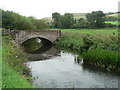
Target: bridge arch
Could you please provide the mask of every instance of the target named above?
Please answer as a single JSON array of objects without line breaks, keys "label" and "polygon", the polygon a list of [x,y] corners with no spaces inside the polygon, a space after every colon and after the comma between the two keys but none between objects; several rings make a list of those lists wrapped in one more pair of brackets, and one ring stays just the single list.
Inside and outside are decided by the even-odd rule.
[{"label": "bridge arch", "polygon": [[58,39],[59,39],[60,35],[60,30],[11,30],[10,33],[13,38],[18,44],[22,44],[24,42],[29,39],[38,37],[42,39],[43,40],[47,40],[53,43]]},{"label": "bridge arch", "polygon": [[[25,41],[20,45],[22,46],[26,49],[24,49],[27,53],[36,54],[39,52],[40,53],[44,52],[49,49],[50,49],[51,45],[52,47],[52,42],[44,38],[37,37],[35,38],[31,38]],[[40,43],[35,40],[38,39],[39,40],[40,39],[41,40]]]}]

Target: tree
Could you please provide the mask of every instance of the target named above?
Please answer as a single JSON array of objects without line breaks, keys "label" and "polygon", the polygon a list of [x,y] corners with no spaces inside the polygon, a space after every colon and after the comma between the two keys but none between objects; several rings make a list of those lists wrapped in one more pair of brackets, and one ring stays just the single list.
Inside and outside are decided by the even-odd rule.
[{"label": "tree", "polygon": [[2,27],[6,28],[7,29],[13,29],[18,30],[22,30],[35,29],[34,26],[27,17],[19,15],[18,13],[15,13],[11,11],[6,11],[2,10]]},{"label": "tree", "polygon": [[67,13],[63,14],[65,15],[60,15],[60,13],[56,13],[58,12],[52,14],[53,23],[53,27],[58,28],[71,28],[75,22],[74,17],[73,19],[73,14]]},{"label": "tree", "polygon": [[105,15],[102,11],[94,11],[91,13],[86,14],[87,19],[90,25],[90,27],[95,28],[100,28],[104,27]]},{"label": "tree", "polygon": [[45,24],[45,21],[38,19],[37,19],[34,17],[30,16],[29,18],[30,20],[36,28],[36,29],[41,30],[41,29],[45,29],[49,28],[49,26],[46,22]]},{"label": "tree", "polygon": [[88,26],[88,21],[82,18],[81,18],[78,20],[79,28],[87,28]]},{"label": "tree", "polygon": [[10,21],[13,21],[13,17],[12,14],[13,12],[6,11],[2,10],[2,27],[6,28],[7,29],[13,29],[14,27],[13,26],[13,22]]},{"label": "tree", "polygon": [[62,23],[62,28],[71,28],[75,22],[74,17],[73,19],[73,14],[67,13],[65,13],[64,16],[63,15],[61,19]]},{"label": "tree", "polygon": [[78,18],[78,22],[77,20],[74,25],[73,24],[72,28],[88,28],[88,21],[82,18],[80,18],[79,20]]},{"label": "tree", "polygon": [[49,28],[48,24],[43,21],[42,20],[31,17],[28,17],[20,15],[17,13],[10,11],[5,11],[0,9],[1,12],[2,10],[2,27],[7,29],[22,30],[33,30],[40,29],[38,30]]},{"label": "tree", "polygon": [[55,13],[52,14],[53,23],[53,27],[58,28],[62,27],[61,26],[61,17],[60,13],[55,12]]}]

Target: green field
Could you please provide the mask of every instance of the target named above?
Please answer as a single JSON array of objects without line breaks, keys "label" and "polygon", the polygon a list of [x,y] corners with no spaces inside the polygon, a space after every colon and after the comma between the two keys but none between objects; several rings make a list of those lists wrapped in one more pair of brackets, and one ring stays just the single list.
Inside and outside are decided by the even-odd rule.
[{"label": "green field", "polygon": [[114,25],[116,25],[120,24],[120,23],[117,22],[119,21],[105,21],[105,23],[110,23]]},{"label": "green field", "polygon": [[53,30],[61,30],[61,32],[74,32],[72,33],[77,32],[81,34],[99,34],[97,33],[102,34],[108,34],[106,33],[111,34],[116,33],[117,34],[118,33],[118,29],[116,28],[106,28],[102,29],[50,29]]}]

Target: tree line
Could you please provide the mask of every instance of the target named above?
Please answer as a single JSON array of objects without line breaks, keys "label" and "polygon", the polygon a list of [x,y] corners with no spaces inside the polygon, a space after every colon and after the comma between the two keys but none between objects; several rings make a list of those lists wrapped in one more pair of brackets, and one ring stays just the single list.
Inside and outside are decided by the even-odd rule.
[{"label": "tree line", "polygon": [[103,28],[105,25],[104,20],[105,22],[105,14],[101,11],[94,11],[91,13],[86,14],[86,18],[88,19],[81,18],[78,20],[74,19],[73,14],[69,13],[65,13],[64,15],[60,15],[60,13],[56,12],[52,14],[53,24],[52,22],[52,27],[55,28]]},{"label": "tree line", "polygon": [[31,16],[29,17],[24,16],[20,15],[19,14],[12,11],[7,11],[9,10],[5,11],[0,9],[0,11],[2,14],[2,27],[7,29],[22,30],[40,30],[49,28],[51,26],[53,28],[76,28],[74,29],[81,28],[98,28],[109,27],[113,27],[115,26],[116,28],[116,25],[113,25],[109,23],[110,24],[105,24],[104,21],[116,21],[117,19],[118,18],[110,17],[106,17],[106,13],[105,15],[102,11],[94,11],[90,13],[87,13],[86,15],[86,19],[82,18],[79,18],[78,20],[74,18],[73,14],[69,13],[64,13],[66,14],[62,15],[59,13],[58,12],[52,13],[52,23],[46,23],[48,22],[42,19],[36,19],[36,18]]},{"label": "tree line", "polygon": [[49,28],[49,25],[44,21],[40,19],[36,19],[36,18],[31,16],[29,17],[24,16],[20,15],[19,14],[12,11],[7,11],[9,10],[5,11],[0,9],[0,12],[2,12],[2,28],[10,29],[19,30],[38,30],[45,29]]}]

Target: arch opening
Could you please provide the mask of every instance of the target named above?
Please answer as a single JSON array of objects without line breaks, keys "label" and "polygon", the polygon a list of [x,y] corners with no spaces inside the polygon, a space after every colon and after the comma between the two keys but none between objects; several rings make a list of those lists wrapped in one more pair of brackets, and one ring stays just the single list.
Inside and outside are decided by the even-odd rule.
[{"label": "arch opening", "polygon": [[[21,44],[24,48],[24,51],[28,53],[41,53],[45,51],[50,48],[52,46],[52,42],[44,38],[38,37],[34,38],[31,38],[25,41]],[[49,48],[47,48],[48,46]]]}]

